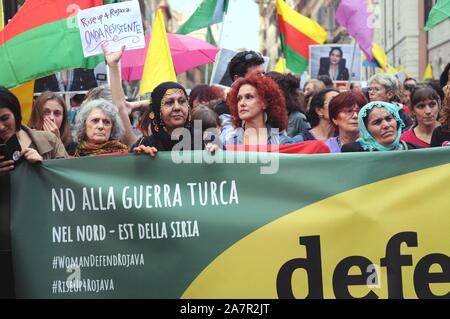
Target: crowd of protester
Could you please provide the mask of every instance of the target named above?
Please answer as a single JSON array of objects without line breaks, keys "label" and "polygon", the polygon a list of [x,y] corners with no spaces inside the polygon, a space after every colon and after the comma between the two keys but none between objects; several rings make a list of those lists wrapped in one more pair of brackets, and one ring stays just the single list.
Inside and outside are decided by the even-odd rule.
[{"label": "crowd of protester", "polygon": [[[71,119],[64,99],[54,92],[47,91],[39,95],[34,102],[29,123],[22,123],[20,106],[16,97],[6,88],[0,88],[0,144],[14,145],[13,140],[20,151],[15,158],[7,158],[6,154],[0,154],[0,175],[6,174],[23,159],[33,163],[46,159],[132,153],[154,156],[160,151],[171,151],[183,137],[173,135],[174,130],[183,128],[191,131],[193,139],[186,150],[205,149],[214,151],[220,148],[226,150],[228,145],[267,145],[294,144],[309,141],[326,144],[331,153],[354,151],[377,151],[448,146],[450,138],[449,107],[450,97],[450,62],[445,69],[438,83],[418,83],[414,78],[407,78],[402,84],[395,76],[379,73],[369,79],[367,88],[361,88],[360,83],[351,83],[349,89],[338,89],[323,75],[321,80],[311,80],[304,84],[304,91],[300,91],[300,78],[290,73],[284,74],[273,72],[265,74],[263,68],[264,59],[259,53],[252,51],[239,52],[230,62],[228,69],[234,82],[227,93],[220,87],[201,84],[189,91],[179,83],[171,82],[160,83],[151,93],[150,100],[127,102],[121,83],[119,64],[123,51],[109,53],[103,48],[110,75],[110,86],[97,87],[88,92],[76,113],[75,120]],[[133,122],[136,111],[140,118],[136,129]],[[201,143],[194,143],[195,138],[203,139]],[[214,134],[205,134],[211,129],[215,129]]]},{"label": "crowd of protester", "polygon": [[[438,83],[418,83],[414,78],[408,78],[401,84],[395,76],[379,73],[370,78],[366,90],[358,83],[351,83],[349,90],[338,90],[326,75],[305,83],[303,93],[300,89],[300,78],[290,73],[284,74],[273,72],[265,74],[263,68],[264,59],[259,53],[252,51],[239,52],[230,62],[228,69],[234,82],[227,94],[222,88],[203,84],[197,86],[188,92],[182,85],[172,82],[161,83],[151,93],[151,99],[137,102],[127,102],[121,83],[119,64],[123,51],[109,53],[104,49],[110,76],[110,87],[98,87],[88,92],[76,113],[76,120],[71,120],[65,100],[55,93],[46,91],[35,99],[29,123],[22,123],[20,106],[16,97],[5,88],[1,88],[0,119],[0,143],[12,144],[9,139],[15,135],[20,153],[16,155],[17,159],[6,158],[6,154],[0,155],[0,174],[4,175],[23,159],[33,162],[54,158],[92,156],[108,154],[139,153],[155,156],[158,151],[171,151],[180,140],[171,134],[177,129],[184,128],[193,131],[192,136],[203,139],[201,144],[190,142],[191,149],[226,149],[228,145],[256,145],[291,144],[313,141],[325,143],[333,154],[343,151],[375,151],[434,147],[449,145],[449,103],[450,97],[449,64],[445,69]],[[137,130],[133,125],[133,116],[137,111],[140,118]],[[216,134],[206,136],[205,131],[214,127]],[[194,133],[193,120],[198,123]]]},{"label": "crowd of protester", "polygon": [[[178,143],[183,142],[186,150],[205,150],[212,153],[218,150],[234,150],[236,146],[260,146],[290,144],[317,143],[316,149],[324,149],[333,153],[408,150],[422,148],[450,146],[450,62],[438,81],[419,83],[410,77],[401,84],[395,76],[378,73],[368,80],[368,88],[362,88],[359,83],[353,83],[346,89],[337,89],[327,75],[305,83],[304,90],[300,91],[300,79],[292,74],[264,73],[262,55],[253,51],[240,52],[231,61],[228,68],[233,83],[228,93],[221,88],[202,84],[189,91],[180,84],[173,82],[160,83],[152,92],[149,100],[131,102],[126,99],[122,85],[119,69],[119,63],[124,50],[108,53],[104,47],[105,58],[109,69],[110,85],[96,88],[89,91],[82,102],[76,95],[77,101],[70,112],[64,100],[54,92],[46,91],[35,99],[29,122],[23,123],[19,100],[7,89],[0,86],[0,184],[5,185],[4,180],[15,167],[25,161],[34,164],[45,160],[132,153],[155,157],[159,151],[172,151]],[[192,141],[186,142],[182,134],[175,134],[179,129],[191,131]],[[139,116],[137,128],[134,122],[136,112]]]}]

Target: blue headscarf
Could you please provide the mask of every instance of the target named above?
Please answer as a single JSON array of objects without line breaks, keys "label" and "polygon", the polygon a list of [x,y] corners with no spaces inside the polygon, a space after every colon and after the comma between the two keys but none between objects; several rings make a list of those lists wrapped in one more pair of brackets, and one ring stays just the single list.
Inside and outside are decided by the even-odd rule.
[{"label": "blue headscarf", "polygon": [[[364,150],[369,151],[388,151],[397,149],[402,147],[400,141],[400,137],[402,130],[405,125],[400,117],[397,106],[393,104],[379,101],[375,101],[367,104],[361,109],[358,115],[358,124],[361,136],[357,140],[361,145]],[[385,108],[387,112],[393,116],[397,123],[397,134],[395,139],[393,143],[389,145],[385,146],[377,142],[367,129],[364,120],[368,115],[368,114],[373,107]]]}]

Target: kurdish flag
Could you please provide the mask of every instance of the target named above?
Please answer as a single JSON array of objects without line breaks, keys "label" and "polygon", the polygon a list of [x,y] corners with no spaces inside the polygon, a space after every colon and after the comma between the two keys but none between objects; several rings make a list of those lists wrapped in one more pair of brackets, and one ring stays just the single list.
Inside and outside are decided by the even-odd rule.
[{"label": "kurdish flag", "polygon": [[224,13],[226,13],[228,6],[228,0],[204,0],[199,6],[189,19],[178,29],[177,34],[187,34],[192,32],[212,25],[223,21]]},{"label": "kurdish flag", "polygon": [[89,58],[84,58],[80,36],[76,20],[77,9],[84,9],[104,4],[102,0],[28,0],[5,28],[0,33],[0,60],[2,64],[0,68],[0,85],[10,88],[64,69],[77,68],[93,68],[104,58],[100,56]]},{"label": "kurdish flag", "polygon": [[317,23],[315,21],[304,16],[294,10],[282,0],[276,0],[276,6],[279,29],[282,45],[286,60],[287,68],[296,73],[301,74],[304,72],[308,64],[309,56],[309,45],[323,44],[327,38],[327,32]]}]

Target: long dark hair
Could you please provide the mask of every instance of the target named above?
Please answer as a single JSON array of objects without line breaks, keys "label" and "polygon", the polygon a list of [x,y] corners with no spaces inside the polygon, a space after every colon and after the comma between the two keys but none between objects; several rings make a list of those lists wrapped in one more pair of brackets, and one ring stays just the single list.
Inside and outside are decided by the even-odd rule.
[{"label": "long dark hair", "polygon": [[19,101],[15,95],[10,91],[6,88],[2,86],[0,86],[0,107],[2,108],[6,108],[8,109],[13,113],[15,120],[16,131],[19,131],[21,127],[21,123],[22,119],[21,110]]},{"label": "long dark hair", "polygon": [[278,85],[284,94],[286,101],[286,108],[289,115],[291,112],[298,111],[304,113],[306,112],[306,104],[304,98],[300,93],[300,78],[291,73],[283,74],[273,71],[266,74],[266,75],[273,79]]},{"label": "long dark hair", "polygon": [[331,92],[335,92],[339,93],[339,91],[335,89],[329,88],[321,90],[317,93],[314,94],[311,99],[310,107],[306,115],[309,123],[310,123],[312,128],[313,128],[318,125],[319,125],[320,121],[319,115],[317,114],[316,110],[324,107],[325,100],[326,94],[330,93]]},{"label": "long dark hair", "polygon": [[444,69],[445,70],[441,73],[440,80],[440,84],[442,88],[447,85],[447,84],[449,80],[449,75],[450,66],[450,62],[449,62]]}]

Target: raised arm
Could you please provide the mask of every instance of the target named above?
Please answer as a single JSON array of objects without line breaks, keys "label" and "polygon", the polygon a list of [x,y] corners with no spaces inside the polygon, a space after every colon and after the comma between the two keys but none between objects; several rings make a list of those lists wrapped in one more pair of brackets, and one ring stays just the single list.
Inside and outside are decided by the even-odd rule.
[{"label": "raised arm", "polygon": [[110,86],[112,93],[112,102],[118,109],[119,115],[124,125],[125,131],[122,141],[129,146],[133,145],[138,139],[132,130],[132,126],[129,119],[129,115],[126,104],[125,94],[122,87],[121,78],[119,67],[119,63],[125,48],[124,45],[119,52],[107,52],[106,46],[102,46],[103,51],[105,56],[109,71],[110,81]]}]

